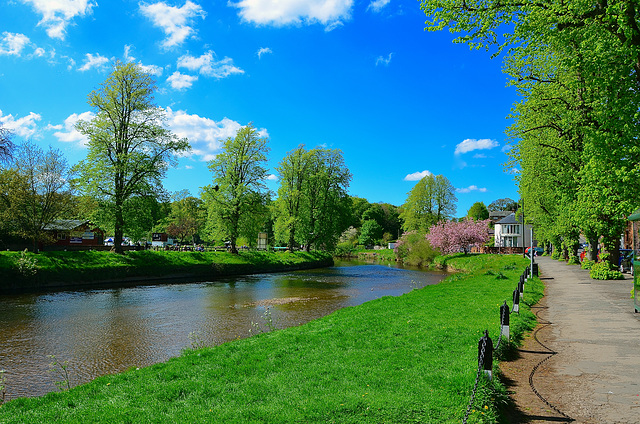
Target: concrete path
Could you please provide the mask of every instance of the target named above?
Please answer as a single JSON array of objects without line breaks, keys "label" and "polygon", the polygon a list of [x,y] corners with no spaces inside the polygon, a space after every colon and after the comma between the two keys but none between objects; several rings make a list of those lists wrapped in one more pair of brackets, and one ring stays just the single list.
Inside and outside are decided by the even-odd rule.
[{"label": "concrete path", "polygon": [[[545,257],[539,257],[535,259],[539,265],[540,275],[547,287],[545,302],[548,309],[540,312],[540,318],[552,322],[547,338],[543,343],[558,353],[544,363],[549,372],[541,371],[533,380],[542,395],[555,407],[579,423],[640,423],[640,314],[635,313],[630,291],[633,286],[632,276],[627,275],[627,279],[618,281],[602,281],[590,279],[588,271]],[[549,396],[544,395],[545,387],[549,389]]]}]

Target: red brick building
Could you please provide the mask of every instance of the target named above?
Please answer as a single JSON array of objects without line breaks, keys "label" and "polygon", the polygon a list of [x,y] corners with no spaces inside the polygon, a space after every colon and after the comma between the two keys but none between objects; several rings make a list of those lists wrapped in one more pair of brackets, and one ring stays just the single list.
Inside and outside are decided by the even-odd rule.
[{"label": "red brick building", "polygon": [[103,246],[104,242],[104,231],[88,221],[84,220],[56,220],[45,227],[44,230],[51,233],[55,241],[54,246]]}]

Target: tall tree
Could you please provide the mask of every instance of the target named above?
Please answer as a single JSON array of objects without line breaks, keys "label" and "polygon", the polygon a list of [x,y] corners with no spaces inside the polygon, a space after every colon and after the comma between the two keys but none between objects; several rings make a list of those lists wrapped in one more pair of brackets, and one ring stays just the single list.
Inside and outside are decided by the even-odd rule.
[{"label": "tall tree", "polygon": [[12,157],[12,154],[15,147],[11,139],[13,135],[11,131],[3,127],[0,123],[0,164],[9,162]]},{"label": "tall tree", "polygon": [[123,64],[117,61],[111,74],[98,90],[92,91],[88,97],[88,104],[95,109],[97,115],[90,121],[80,121],[76,126],[79,132],[88,137],[88,155],[75,167],[80,177],[75,181],[83,191],[99,199],[112,202],[114,210],[114,247],[116,252],[122,253],[121,243],[126,223],[124,209],[126,200],[136,195],[155,197],[164,192],[161,181],[170,165],[175,164],[175,155],[188,151],[191,147],[186,139],[181,139],[163,126],[165,112],[154,104],[153,92],[157,89],[154,80],[137,65],[133,63]]},{"label": "tall tree", "polygon": [[227,138],[223,144],[223,151],[216,158],[209,162],[209,168],[214,175],[213,184],[203,188],[204,197],[209,213],[209,225],[214,231],[229,239],[232,253],[238,253],[236,243],[243,225],[243,220],[251,220],[251,215],[263,200],[267,174],[266,163],[269,150],[268,139],[261,137],[251,123],[239,130],[236,136]]},{"label": "tall tree", "polygon": [[403,206],[399,217],[404,220],[403,228],[406,232],[415,230],[424,233],[433,225],[445,219],[449,219],[456,213],[456,205],[457,199],[455,195],[455,189],[446,177],[442,176],[427,175],[420,180],[408,194],[408,198]]},{"label": "tall tree", "polygon": [[467,217],[476,220],[485,220],[489,218],[489,211],[483,202],[475,202],[470,208],[467,213]]},{"label": "tall tree", "polygon": [[46,152],[32,142],[27,142],[18,149],[15,159],[15,167],[8,197],[10,218],[14,224],[15,233],[32,241],[33,245],[33,251],[38,252],[38,243],[53,241],[48,238],[45,228],[54,221],[70,213],[72,202],[71,190],[69,184],[70,169],[64,156],[61,151],[50,148]]}]

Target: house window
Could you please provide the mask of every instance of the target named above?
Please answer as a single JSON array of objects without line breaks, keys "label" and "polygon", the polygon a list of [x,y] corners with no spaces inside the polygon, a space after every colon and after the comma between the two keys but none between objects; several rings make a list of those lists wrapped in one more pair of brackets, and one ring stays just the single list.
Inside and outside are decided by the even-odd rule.
[{"label": "house window", "polygon": [[504,247],[518,247],[518,237],[512,236],[508,236],[503,238]]},{"label": "house window", "polygon": [[66,240],[66,233],[57,233],[57,239],[60,240]]},{"label": "house window", "polygon": [[506,224],[508,225],[504,225],[503,235],[504,234],[520,234],[520,225],[516,224]]}]

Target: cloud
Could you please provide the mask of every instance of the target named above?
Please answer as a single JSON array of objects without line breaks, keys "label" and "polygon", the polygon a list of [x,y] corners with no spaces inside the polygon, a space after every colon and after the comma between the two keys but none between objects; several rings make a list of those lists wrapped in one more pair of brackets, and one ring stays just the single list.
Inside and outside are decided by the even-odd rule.
[{"label": "cloud", "polygon": [[[163,68],[159,66],[155,65],[145,65],[141,63],[143,62],[138,62],[138,66],[142,69],[143,72],[156,76],[161,76],[163,72]],[[131,45],[124,45],[124,52],[123,57],[126,63],[136,62],[136,58],[131,55],[131,50],[132,52],[133,46]]]},{"label": "cloud", "polygon": [[53,134],[60,142],[69,143],[75,143],[80,147],[86,147],[88,143],[88,138],[75,129],[75,126],[78,121],[91,121],[96,115],[92,112],[88,111],[80,114],[73,113],[65,119],[63,125],[57,125],[55,126],[51,125],[46,129],[53,130],[58,130]]},{"label": "cloud", "polygon": [[457,188],[456,191],[460,193],[468,193],[474,191],[483,192],[481,193],[487,192],[487,189],[485,188],[480,188],[475,185],[470,185],[469,187],[463,188]]},{"label": "cloud", "polygon": [[[167,107],[167,127],[178,136],[188,138],[192,148],[190,155],[199,156],[201,160],[206,161],[212,160],[222,150],[222,142],[229,137],[235,137],[237,132],[243,126],[235,121],[225,118],[218,122],[208,118],[199,116],[195,114],[189,114],[182,110],[174,111]],[[259,132],[261,136],[268,136],[266,129],[261,129]]]},{"label": "cloud", "polygon": [[167,37],[162,43],[162,46],[167,49],[181,45],[188,37],[193,37],[196,32],[191,25],[194,18],[198,17],[205,18],[206,13],[201,6],[187,0],[185,4],[181,7],[170,6],[163,2],[151,4],[139,3],[140,9],[143,15],[152,21],[153,25],[162,29]]},{"label": "cloud", "polygon": [[386,6],[390,3],[390,0],[374,0],[368,5],[367,10],[372,10],[377,13],[379,12]]},{"label": "cloud", "polygon": [[274,174],[269,174],[271,175],[268,175],[266,179],[270,181],[277,181],[279,180],[278,176]]},{"label": "cloud", "polygon": [[271,49],[267,47],[268,48],[263,48],[265,47],[261,48],[260,48],[257,53],[259,59],[261,59],[261,56],[264,54],[271,54],[273,53]]},{"label": "cloud", "polygon": [[473,156],[473,158],[477,159],[481,159],[486,158],[488,157],[484,154],[478,153]]},{"label": "cloud", "polygon": [[389,53],[389,54],[386,59],[382,56],[379,56],[376,60],[376,66],[380,65],[381,64],[385,66],[387,66],[390,64],[392,57],[393,53]]},{"label": "cloud", "polygon": [[14,33],[6,32],[6,31],[2,33],[2,38],[0,38],[0,55],[13,55],[20,56],[23,49],[26,45],[30,44],[30,39],[23,34]]},{"label": "cloud", "polygon": [[478,140],[474,139],[467,139],[462,142],[456,145],[456,148],[454,154],[457,155],[465,153],[476,150],[485,150],[492,149],[500,145],[497,141],[489,139],[482,139]]},{"label": "cloud", "polygon": [[404,179],[406,181],[418,181],[427,176],[432,175],[432,174],[429,170],[425,170],[421,172],[415,172],[411,174],[406,175]]},{"label": "cloud", "polygon": [[95,68],[98,69],[102,69],[109,63],[110,59],[99,54],[93,55],[90,53],[86,53],[85,58],[84,65],[83,65],[77,69],[82,72]]},{"label": "cloud", "polygon": [[198,78],[197,76],[193,76],[180,73],[180,72],[176,71],[170,76],[167,79],[173,89],[178,90],[184,90],[191,87],[192,85]]},{"label": "cloud", "polygon": [[42,17],[38,24],[45,27],[48,36],[52,38],[64,39],[66,34],[66,27],[75,16],[84,16],[91,13],[92,9],[97,4],[90,0],[22,0],[23,3],[31,5]]},{"label": "cloud", "polygon": [[353,0],[282,0],[278,1],[268,0],[242,0],[237,3],[229,3],[239,9],[239,14],[243,20],[259,25],[272,25],[277,26],[292,25],[308,25],[320,23],[333,29],[343,20],[350,20]]},{"label": "cloud", "polygon": [[18,136],[26,138],[33,137],[37,131],[37,125],[36,121],[41,121],[41,115],[31,112],[27,116],[17,119],[11,114],[3,116],[1,109],[0,111],[0,122],[1,126],[12,131]]},{"label": "cloud", "polygon": [[519,169],[514,167],[507,171],[510,174],[514,174],[512,175],[519,174],[521,171]]},{"label": "cloud", "polygon": [[219,61],[215,59],[215,52],[209,51],[199,57],[184,55],[179,58],[177,64],[177,68],[185,68],[192,71],[196,71],[205,76],[221,79],[233,74],[243,74],[245,71],[233,65],[233,59],[226,57]]}]

